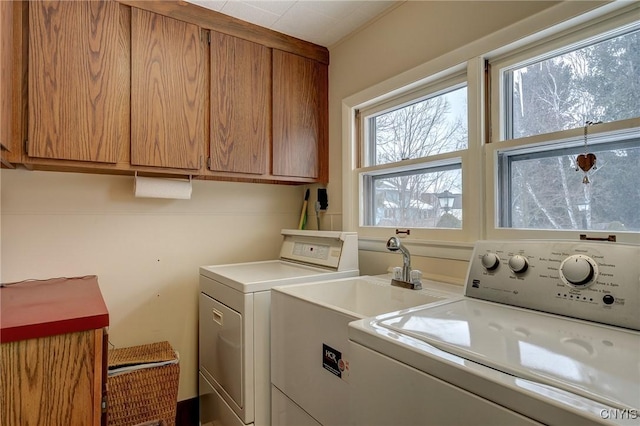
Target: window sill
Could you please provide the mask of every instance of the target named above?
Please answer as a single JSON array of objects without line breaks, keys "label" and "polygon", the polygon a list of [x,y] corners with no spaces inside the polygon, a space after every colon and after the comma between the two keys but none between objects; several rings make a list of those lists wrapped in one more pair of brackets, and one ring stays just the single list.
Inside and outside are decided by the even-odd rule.
[{"label": "window sill", "polygon": [[[410,239],[401,239],[401,243],[409,250],[412,256],[417,256],[444,259],[457,260],[470,262],[474,246],[472,243],[447,242]],[[386,248],[387,238],[365,237],[359,236],[359,250],[377,252],[389,252]]]}]

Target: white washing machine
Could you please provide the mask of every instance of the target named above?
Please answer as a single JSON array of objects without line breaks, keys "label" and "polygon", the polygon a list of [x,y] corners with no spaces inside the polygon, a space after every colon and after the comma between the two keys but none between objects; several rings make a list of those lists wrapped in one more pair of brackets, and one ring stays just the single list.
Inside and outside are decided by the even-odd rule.
[{"label": "white washing machine", "polygon": [[279,426],[337,426],[350,424],[350,372],[350,350],[347,332],[349,323],[355,320],[454,298],[461,298],[462,287],[423,281],[423,290],[413,290],[392,286],[390,277],[359,276],[359,277],[281,287],[276,287],[272,290],[271,339],[272,424]]},{"label": "white washing machine", "polygon": [[480,241],[476,245],[467,276],[464,299],[350,323],[352,411],[354,425],[541,425],[640,424],[640,261],[640,246],[604,242],[536,241]]},{"label": "white washing machine", "polygon": [[199,333],[199,372],[200,424],[205,425],[270,425],[270,289],[277,285],[289,285],[358,275],[357,233],[346,232],[282,230],[283,240],[279,260],[219,265],[200,267]]}]

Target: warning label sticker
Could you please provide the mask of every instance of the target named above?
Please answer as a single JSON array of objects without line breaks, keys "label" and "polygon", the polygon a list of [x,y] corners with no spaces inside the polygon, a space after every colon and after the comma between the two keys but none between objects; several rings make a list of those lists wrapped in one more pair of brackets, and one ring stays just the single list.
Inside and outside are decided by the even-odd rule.
[{"label": "warning label sticker", "polygon": [[339,351],[323,343],[323,368],[338,377],[344,380],[348,379],[348,362],[342,359],[342,353]]}]

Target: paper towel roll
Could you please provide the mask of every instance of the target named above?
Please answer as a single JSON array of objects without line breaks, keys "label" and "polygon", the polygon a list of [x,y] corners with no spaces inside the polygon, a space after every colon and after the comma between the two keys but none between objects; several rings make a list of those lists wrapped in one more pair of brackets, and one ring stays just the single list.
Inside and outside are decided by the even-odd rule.
[{"label": "paper towel roll", "polygon": [[190,180],[171,179],[159,178],[153,178],[136,176],[134,183],[134,195],[138,198],[154,198],[177,199],[191,199],[192,185]]}]

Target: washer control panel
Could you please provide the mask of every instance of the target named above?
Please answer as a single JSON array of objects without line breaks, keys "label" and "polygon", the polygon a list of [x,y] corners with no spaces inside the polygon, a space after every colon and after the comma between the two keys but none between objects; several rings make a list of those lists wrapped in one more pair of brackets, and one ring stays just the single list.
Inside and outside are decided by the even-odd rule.
[{"label": "washer control panel", "polygon": [[640,246],[608,242],[520,240],[497,241],[483,240],[476,243],[466,278],[465,295],[485,300],[640,330]]}]

